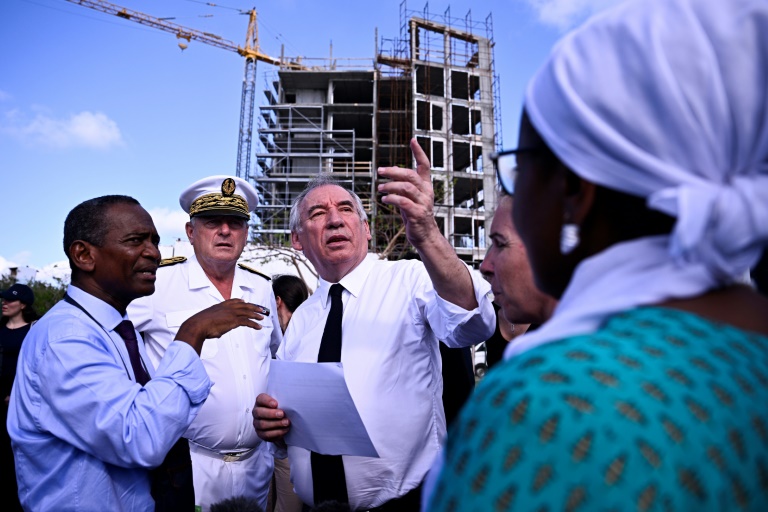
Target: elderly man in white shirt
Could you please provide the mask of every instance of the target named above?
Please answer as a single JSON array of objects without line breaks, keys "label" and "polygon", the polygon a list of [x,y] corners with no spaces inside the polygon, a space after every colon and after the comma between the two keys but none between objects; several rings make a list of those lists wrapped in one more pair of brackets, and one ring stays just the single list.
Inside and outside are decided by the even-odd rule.
[{"label": "elderly man in white shirt", "polygon": [[150,359],[156,364],[162,357],[182,322],[195,313],[212,305],[236,298],[259,305],[268,316],[261,324],[261,330],[237,328],[218,339],[207,340],[200,358],[213,384],[210,395],[184,436],[189,439],[196,504],[205,512],[214,503],[236,496],[244,496],[258,500],[265,509],[273,469],[273,458],[267,444],[261,442],[251,426],[251,409],[258,393],[265,391],[271,357],[282,338],[269,277],[237,262],[246,243],[250,213],[258,204],[258,196],[254,188],[243,179],[225,176],[211,176],[192,184],[181,194],[180,205],[191,217],[185,228],[195,254],[188,259],[181,257],[164,260],[158,270],[155,294],[131,302],[127,313],[143,336]]},{"label": "elderly man in white shirt", "polygon": [[[446,429],[442,401],[442,384],[439,339],[453,347],[480,343],[492,335],[495,325],[495,314],[491,304],[489,285],[462,262],[438,228],[433,213],[433,196],[429,160],[414,139],[410,144],[417,163],[417,171],[391,167],[378,169],[379,176],[391,180],[378,186],[385,202],[399,207],[406,225],[406,234],[423,261],[384,261],[366,258],[370,231],[360,199],[328,177],[319,177],[298,197],[291,210],[292,244],[313,263],[321,278],[316,292],[295,311],[277,355],[282,360],[306,362],[329,361],[325,356],[334,307],[341,309],[338,359],[344,366],[344,376],[351,395],[380,457],[322,456],[295,446],[288,446],[293,482],[297,493],[308,506],[326,501],[347,502],[352,510],[415,511],[419,508],[419,492],[425,475],[441,446]],[[260,437],[281,447],[291,423],[275,399],[263,393],[257,397],[253,423]],[[341,306],[333,306],[337,292],[341,294]]]}]

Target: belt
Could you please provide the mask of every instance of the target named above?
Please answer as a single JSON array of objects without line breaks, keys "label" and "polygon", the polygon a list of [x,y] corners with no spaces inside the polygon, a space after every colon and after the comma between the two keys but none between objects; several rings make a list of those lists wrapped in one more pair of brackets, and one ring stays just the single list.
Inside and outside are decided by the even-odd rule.
[{"label": "belt", "polygon": [[246,460],[251,457],[256,450],[256,448],[234,451],[218,451],[210,449],[194,442],[190,440],[190,451],[194,453],[200,454],[226,462],[234,462]]}]

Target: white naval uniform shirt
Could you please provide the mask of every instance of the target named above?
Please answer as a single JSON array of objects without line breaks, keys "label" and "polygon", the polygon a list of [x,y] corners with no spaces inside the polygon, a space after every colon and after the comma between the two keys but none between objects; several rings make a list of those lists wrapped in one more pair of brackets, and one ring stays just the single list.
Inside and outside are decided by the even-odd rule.
[{"label": "white naval uniform shirt", "polygon": [[[255,448],[261,443],[253,427],[251,410],[259,393],[265,392],[271,356],[281,341],[281,331],[278,320],[275,301],[270,282],[263,277],[237,267],[230,297],[268,307],[271,315],[261,321],[262,330],[240,327],[229,332],[220,338],[205,340],[200,357],[213,384],[208,398],[184,436],[195,443],[218,452],[233,452]],[[223,297],[207,277],[194,256],[187,261],[158,269],[155,294],[132,301],[128,309],[128,315],[144,338],[147,352],[153,364],[157,365],[183,322],[194,314],[208,307],[223,302]],[[249,461],[256,463],[260,457],[250,457]],[[271,465],[268,472],[271,479]]]},{"label": "white naval uniform shirt", "polygon": [[[446,430],[442,399],[443,384],[438,339],[453,347],[475,344],[490,338],[495,328],[495,314],[491,302],[489,284],[476,272],[471,272],[478,308],[469,312],[438,297],[423,264],[417,261],[385,261],[366,259],[339,282],[344,286],[341,359],[347,386],[380,458],[343,456],[350,505],[353,510],[375,507],[403,495],[420,484],[441,447]],[[315,363],[330,306],[328,295],[331,284],[321,279],[317,291],[294,312],[277,355],[278,359]],[[292,480],[299,497],[306,503],[313,503],[310,451],[289,445]]]}]

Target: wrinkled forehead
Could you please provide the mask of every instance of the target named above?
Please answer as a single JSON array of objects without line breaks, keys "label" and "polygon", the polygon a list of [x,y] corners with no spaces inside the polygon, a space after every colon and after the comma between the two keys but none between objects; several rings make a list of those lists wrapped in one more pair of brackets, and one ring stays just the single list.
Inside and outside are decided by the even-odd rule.
[{"label": "wrinkled forehead", "polygon": [[323,185],[312,190],[307,194],[302,203],[301,211],[306,212],[312,209],[320,207],[338,206],[344,204],[355,206],[355,201],[350,192],[340,186],[330,184],[328,185]]},{"label": "wrinkled forehead", "polygon": [[512,218],[513,197],[508,195],[503,195],[498,198],[492,222],[491,230],[493,231],[514,230],[514,226]]}]

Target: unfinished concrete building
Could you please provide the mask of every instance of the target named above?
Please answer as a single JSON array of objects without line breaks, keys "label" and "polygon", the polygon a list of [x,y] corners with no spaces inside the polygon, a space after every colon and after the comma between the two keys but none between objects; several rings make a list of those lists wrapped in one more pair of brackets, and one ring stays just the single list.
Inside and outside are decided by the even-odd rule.
[{"label": "unfinished concrete building", "polygon": [[372,250],[396,259],[409,251],[398,213],[380,201],[376,194],[377,178],[375,169],[380,166],[414,166],[407,143],[415,136],[431,160],[438,226],[462,259],[478,265],[485,253],[485,234],[490,226],[496,180],[489,157],[501,144],[497,79],[494,74],[492,21],[490,14],[483,22],[473,22],[470,13],[462,19],[452,18],[448,9],[442,16],[408,10],[404,1],[400,8],[401,28],[399,38],[378,40],[374,58],[362,63],[328,59],[317,66],[305,59],[304,63],[310,70],[281,70],[267,82],[267,104],[260,107],[255,179],[265,201],[258,212],[261,223],[253,231],[258,242],[279,245],[289,242],[288,208],[309,180],[319,173],[331,173],[361,197],[370,219],[373,237]]}]

